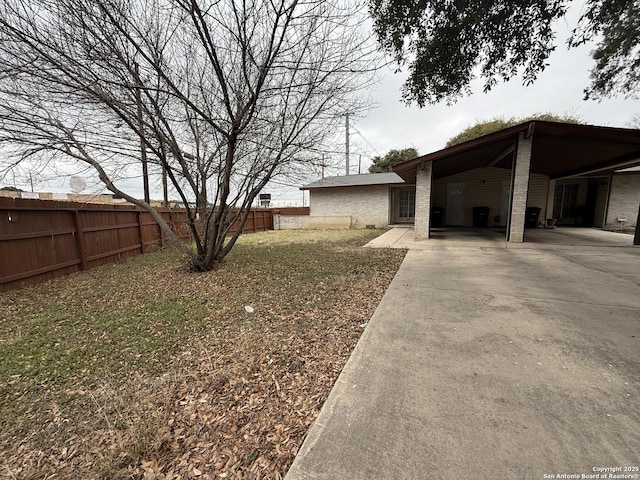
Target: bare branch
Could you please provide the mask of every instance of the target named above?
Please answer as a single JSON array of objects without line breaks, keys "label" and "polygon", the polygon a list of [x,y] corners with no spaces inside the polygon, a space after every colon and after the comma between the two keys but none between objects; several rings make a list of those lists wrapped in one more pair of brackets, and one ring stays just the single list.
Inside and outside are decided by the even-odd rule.
[{"label": "bare branch", "polygon": [[0,163],[0,171],[11,171],[26,161],[63,168],[70,164],[91,168],[108,189],[153,212],[153,207],[118,189],[115,182],[140,170],[142,150],[151,165],[162,168],[186,208],[195,245],[192,263],[194,269],[213,269],[232,248],[239,234],[229,235],[231,225],[238,220],[242,226],[256,197],[272,178],[302,171],[311,166],[341,121],[344,111],[357,112],[367,106],[359,94],[372,84],[378,60],[375,43],[359,26],[367,14],[360,6],[337,0],[252,0],[247,2],[180,0],[5,0],[0,6],[0,144],[15,155]]}]

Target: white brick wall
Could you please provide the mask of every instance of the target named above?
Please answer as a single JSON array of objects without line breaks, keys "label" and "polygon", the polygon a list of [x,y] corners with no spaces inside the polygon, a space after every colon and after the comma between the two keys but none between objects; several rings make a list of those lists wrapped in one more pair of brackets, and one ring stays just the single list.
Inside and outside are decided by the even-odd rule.
[{"label": "white brick wall", "polygon": [[[492,168],[478,168],[433,181],[433,205],[437,207],[447,207],[447,184],[456,183],[465,183],[465,202],[464,225],[469,227],[473,226],[473,207],[480,206],[486,206],[490,208],[489,225],[493,225],[495,217],[502,214],[501,194],[502,190],[502,182],[511,182],[511,170],[507,169],[491,167]],[[532,173],[529,185],[527,207],[541,207],[540,219],[544,221],[545,215],[549,180],[549,176]]]},{"label": "white brick wall", "polygon": [[424,163],[424,168],[417,166],[416,183],[415,228],[415,236],[416,240],[426,239],[430,238],[430,218],[431,206],[432,184],[432,161]]},{"label": "white brick wall", "polygon": [[310,190],[310,217],[334,217],[351,216],[351,228],[363,228],[367,225],[374,225],[379,228],[389,226],[389,186],[366,186],[362,187],[332,188]]},{"label": "white brick wall", "polygon": [[347,229],[351,227],[351,216],[320,216],[300,215],[274,215],[274,230],[318,229]]},{"label": "white brick wall", "polygon": [[519,243],[524,242],[524,230],[530,175],[530,167],[532,143],[532,138],[525,138],[524,133],[520,133],[516,155],[515,170],[512,199],[512,208],[509,241]]},{"label": "white brick wall", "polygon": [[527,203],[527,207],[537,207],[541,209],[539,216],[539,221],[544,222],[546,218],[548,218],[552,215],[547,215],[546,208],[547,210],[547,202],[549,190],[549,184],[550,180],[548,176],[539,174],[531,173],[528,191]]},{"label": "white brick wall", "polygon": [[624,224],[625,228],[632,227],[636,225],[640,200],[640,175],[614,175],[612,179],[608,210],[606,222],[606,227],[613,228],[618,228],[620,225],[618,221],[618,216],[625,216],[629,219]]}]

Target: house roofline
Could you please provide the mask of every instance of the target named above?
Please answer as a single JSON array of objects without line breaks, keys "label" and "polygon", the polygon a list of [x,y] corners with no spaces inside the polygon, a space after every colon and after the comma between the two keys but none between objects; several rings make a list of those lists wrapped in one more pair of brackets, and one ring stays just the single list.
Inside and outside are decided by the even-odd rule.
[{"label": "house roofline", "polygon": [[400,186],[411,186],[414,184],[409,184],[405,182],[397,182],[395,183],[372,183],[352,185],[339,185],[317,186],[305,186],[299,187],[299,190],[317,190],[338,189],[353,188],[368,187],[377,186],[381,187]]},{"label": "house roofline", "polygon": [[515,142],[521,132],[527,132],[526,136],[530,137],[536,132],[563,136],[568,135],[588,136],[595,134],[602,134],[613,135],[624,142],[624,138],[633,139],[635,144],[640,136],[640,130],[616,127],[611,127],[536,120],[532,120],[478,137],[456,145],[436,151],[393,166],[393,171],[401,176],[413,170],[423,162],[428,161],[438,160],[469,151],[480,146],[492,144],[513,137]]}]

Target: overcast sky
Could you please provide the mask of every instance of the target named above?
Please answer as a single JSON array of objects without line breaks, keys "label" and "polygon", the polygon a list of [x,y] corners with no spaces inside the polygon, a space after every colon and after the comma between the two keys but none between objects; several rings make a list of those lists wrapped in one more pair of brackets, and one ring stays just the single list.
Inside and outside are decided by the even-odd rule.
[{"label": "overcast sky", "polygon": [[[420,108],[404,104],[401,99],[401,88],[405,75],[393,73],[390,68],[381,72],[381,80],[376,89],[371,92],[372,103],[377,106],[359,118],[352,118],[350,131],[351,173],[357,173],[359,158],[363,174],[367,171],[372,156],[381,155],[394,148],[415,147],[420,154],[431,153],[444,147],[448,139],[479,121],[499,117],[518,117],[539,113],[570,114],[589,124],[618,127],[630,127],[634,116],[640,113],[640,100],[625,99],[621,97],[599,101],[583,101],[583,90],[589,83],[589,72],[593,62],[590,56],[591,45],[567,50],[566,41],[579,12],[573,11],[568,21],[562,20],[556,26],[558,47],[549,59],[549,65],[534,84],[524,87],[518,77],[505,84],[499,84],[488,94],[482,93],[482,81],[474,81],[472,95],[462,99],[452,106],[439,105]],[[290,187],[271,185],[265,192],[271,193],[277,205],[302,204],[303,194],[295,181]],[[130,192],[141,196],[141,180],[135,179],[126,183]],[[333,160],[342,162],[331,174],[344,174],[344,155],[334,155]],[[344,141],[334,147],[336,151],[344,151]],[[338,138],[345,138],[343,132],[337,132]],[[64,191],[69,190],[57,187],[53,191]],[[151,195],[160,199],[161,194]],[[303,200],[308,203],[308,196]]]},{"label": "overcast sky", "polygon": [[567,51],[563,48],[551,55],[550,64],[533,85],[526,87],[521,85],[520,79],[514,79],[505,84],[500,84],[487,94],[482,93],[482,82],[474,81],[474,93],[451,106],[442,105],[428,106],[421,109],[415,106],[407,106],[401,100],[400,90],[404,79],[399,75],[388,72],[373,96],[380,106],[363,118],[355,121],[355,126],[382,155],[391,148],[416,147],[421,155],[442,149],[449,139],[467,127],[479,121],[499,117],[519,117],[538,113],[571,114],[590,124],[608,126],[629,127],[635,113],[640,113],[640,101],[621,98],[607,99],[600,102],[583,100],[583,90],[589,83],[589,71],[592,64],[588,49],[574,49]]}]

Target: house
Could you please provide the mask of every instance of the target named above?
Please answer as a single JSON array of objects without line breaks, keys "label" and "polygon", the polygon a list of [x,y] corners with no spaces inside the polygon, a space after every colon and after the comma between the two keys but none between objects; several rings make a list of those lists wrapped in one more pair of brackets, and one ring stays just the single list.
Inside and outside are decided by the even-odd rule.
[{"label": "house", "polygon": [[339,176],[325,178],[301,187],[301,190],[308,190],[310,197],[310,216],[309,221],[316,227],[364,228],[372,225],[379,228],[396,223],[413,223],[415,199],[415,189],[413,185],[407,185],[401,177],[394,173],[377,173],[375,174]]},{"label": "house", "polygon": [[558,225],[595,226],[610,229],[633,228],[636,224],[640,202],[640,130],[535,121],[530,121],[396,165],[393,174],[374,174],[327,178],[301,187],[310,191],[311,216],[336,214],[350,219],[348,226],[357,228],[367,225],[384,226],[399,223],[414,223],[416,238],[429,239],[431,229],[440,226],[492,226],[504,228],[506,239],[511,242],[523,242],[525,226],[529,228],[544,226],[547,219],[556,218]]}]

